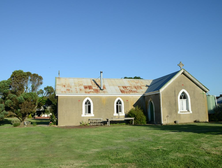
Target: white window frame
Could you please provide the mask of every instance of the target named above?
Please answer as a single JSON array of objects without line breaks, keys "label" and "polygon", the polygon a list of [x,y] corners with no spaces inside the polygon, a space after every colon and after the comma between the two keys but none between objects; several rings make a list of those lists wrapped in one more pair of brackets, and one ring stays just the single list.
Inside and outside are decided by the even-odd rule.
[{"label": "white window frame", "polygon": [[[184,89],[183,89],[179,92],[178,97],[178,113],[181,114],[188,114],[192,113],[191,107],[191,103],[189,93]],[[181,107],[180,100],[180,96],[182,93],[183,91],[186,95],[188,100],[187,101],[188,105],[187,103],[188,107],[188,110],[183,110],[185,111],[179,110],[181,109],[180,105]]]},{"label": "white window frame", "polygon": [[[114,116],[125,116],[124,109],[124,104],[123,100],[119,97],[115,99],[117,100],[114,101]],[[121,108],[122,112],[117,113],[116,110],[116,104],[118,100],[120,100],[122,105],[122,110]]]},{"label": "white window frame", "polygon": [[[82,107],[82,115],[80,116],[85,117],[89,117],[94,116],[93,109],[93,104],[92,100],[88,97],[87,97],[83,100]],[[88,99],[90,101],[91,109],[91,114],[85,114],[85,103]]]}]

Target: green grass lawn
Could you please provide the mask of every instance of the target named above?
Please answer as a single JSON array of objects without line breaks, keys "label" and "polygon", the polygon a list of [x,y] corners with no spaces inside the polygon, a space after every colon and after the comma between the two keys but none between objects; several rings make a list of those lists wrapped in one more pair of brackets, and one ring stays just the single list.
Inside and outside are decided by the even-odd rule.
[{"label": "green grass lawn", "polygon": [[209,168],[222,167],[222,123],[197,123],[195,124],[157,126],[153,125],[139,126],[122,125],[100,126],[92,128],[88,127],[71,129],[55,127],[44,127],[40,126],[19,128],[10,126],[0,126],[0,167],[9,167],[24,168],[37,167],[42,168],[46,167],[53,168],[91,167],[140,167],[198,167]]}]

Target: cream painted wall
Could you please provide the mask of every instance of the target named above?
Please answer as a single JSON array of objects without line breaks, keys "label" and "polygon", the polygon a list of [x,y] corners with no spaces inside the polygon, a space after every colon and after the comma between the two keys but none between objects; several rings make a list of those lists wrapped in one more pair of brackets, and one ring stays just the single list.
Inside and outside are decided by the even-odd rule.
[{"label": "cream painted wall", "polygon": [[[58,125],[61,126],[65,126],[80,125],[80,122],[88,122],[88,118],[102,118],[105,122],[106,118],[118,118],[118,116],[114,116],[114,103],[117,97],[119,96],[90,96],[89,98],[92,100],[93,104],[93,111],[94,115],[93,117],[82,117],[82,106],[83,100],[88,96],[58,96]],[[144,99],[139,96],[121,96],[123,97],[119,97],[123,100],[124,104],[124,110],[125,114],[127,114],[131,108],[138,104],[144,104]]]},{"label": "cream painted wall", "polygon": [[[190,80],[184,75],[182,74],[177,78],[166,88],[162,92],[162,108],[163,120],[163,124],[174,123],[175,120],[179,121],[179,123],[183,123],[194,122],[195,120],[204,121],[208,121],[208,120],[207,99],[205,94],[202,89],[201,89]],[[183,89],[185,89],[188,93],[190,97],[192,113],[180,114],[177,112],[179,111],[178,106],[178,96],[179,92]]]}]

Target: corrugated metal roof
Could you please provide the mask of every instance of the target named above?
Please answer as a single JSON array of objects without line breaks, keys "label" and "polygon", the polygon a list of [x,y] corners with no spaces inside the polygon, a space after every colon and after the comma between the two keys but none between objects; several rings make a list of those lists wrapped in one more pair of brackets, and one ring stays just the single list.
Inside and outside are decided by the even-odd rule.
[{"label": "corrugated metal roof", "polygon": [[146,92],[147,93],[158,91],[169,81],[180,71],[177,71],[173,73],[167,75],[153,80],[148,88]]},{"label": "corrugated metal roof", "polygon": [[221,97],[217,99],[217,104],[222,104],[222,97]]},{"label": "corrugated metal roof", "polygon": [[184,69],[179,70],[181,71],[177,71],[173,73],[167,75],[153,80],[148,88],[146,92],[146,94],[153,92],[159,91],[163,88],[164,88],[165,85],[172,80],[173,80],[174,77],[178,74],[182,73],[186,76],[198,86],[204,91],[207,92],[210,90],[207,88],[195,78]]},{"label": "corrugated metal roof", "polygon": [[152,80],[134,79],[108,79],[104,78],[103,81],[103,90],[100,90],[100,79],[84,78],[63,78],[59,77],[57,78],[56,79],[56,94],[59,95],[74,95],[89,94],[114,95],[128,94],[133,95],[133,94],[137,95],[137,94],[141,95],[145,93],[148,87],[147,86],[151,84]]},{"label": "corrugated metal roof", "polygon": [[57,77],[56,80],[56,95],[83,95],[87,94],[96,95],[139,95],[147,94],[158,91],[165,86],[169,82],[173,79],[173,77],[180,73],[184,73],[187,76],[195,83],[206,92],[210,90],[208,89],[191,75],[185,70],[183,69],[181,70],[153,80],[135,79],[111,79],[103,78],[103,90],[100,89],[100,79],[84,78],[63,78]]}]

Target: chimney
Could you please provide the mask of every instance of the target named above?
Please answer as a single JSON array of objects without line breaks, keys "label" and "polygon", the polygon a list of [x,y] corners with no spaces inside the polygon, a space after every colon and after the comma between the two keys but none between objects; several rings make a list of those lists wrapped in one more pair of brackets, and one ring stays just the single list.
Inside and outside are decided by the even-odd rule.
[{"label": "chimney", "polygon": [[100,89],[103,90],[103,73],[104,72],[100,71]]}]

